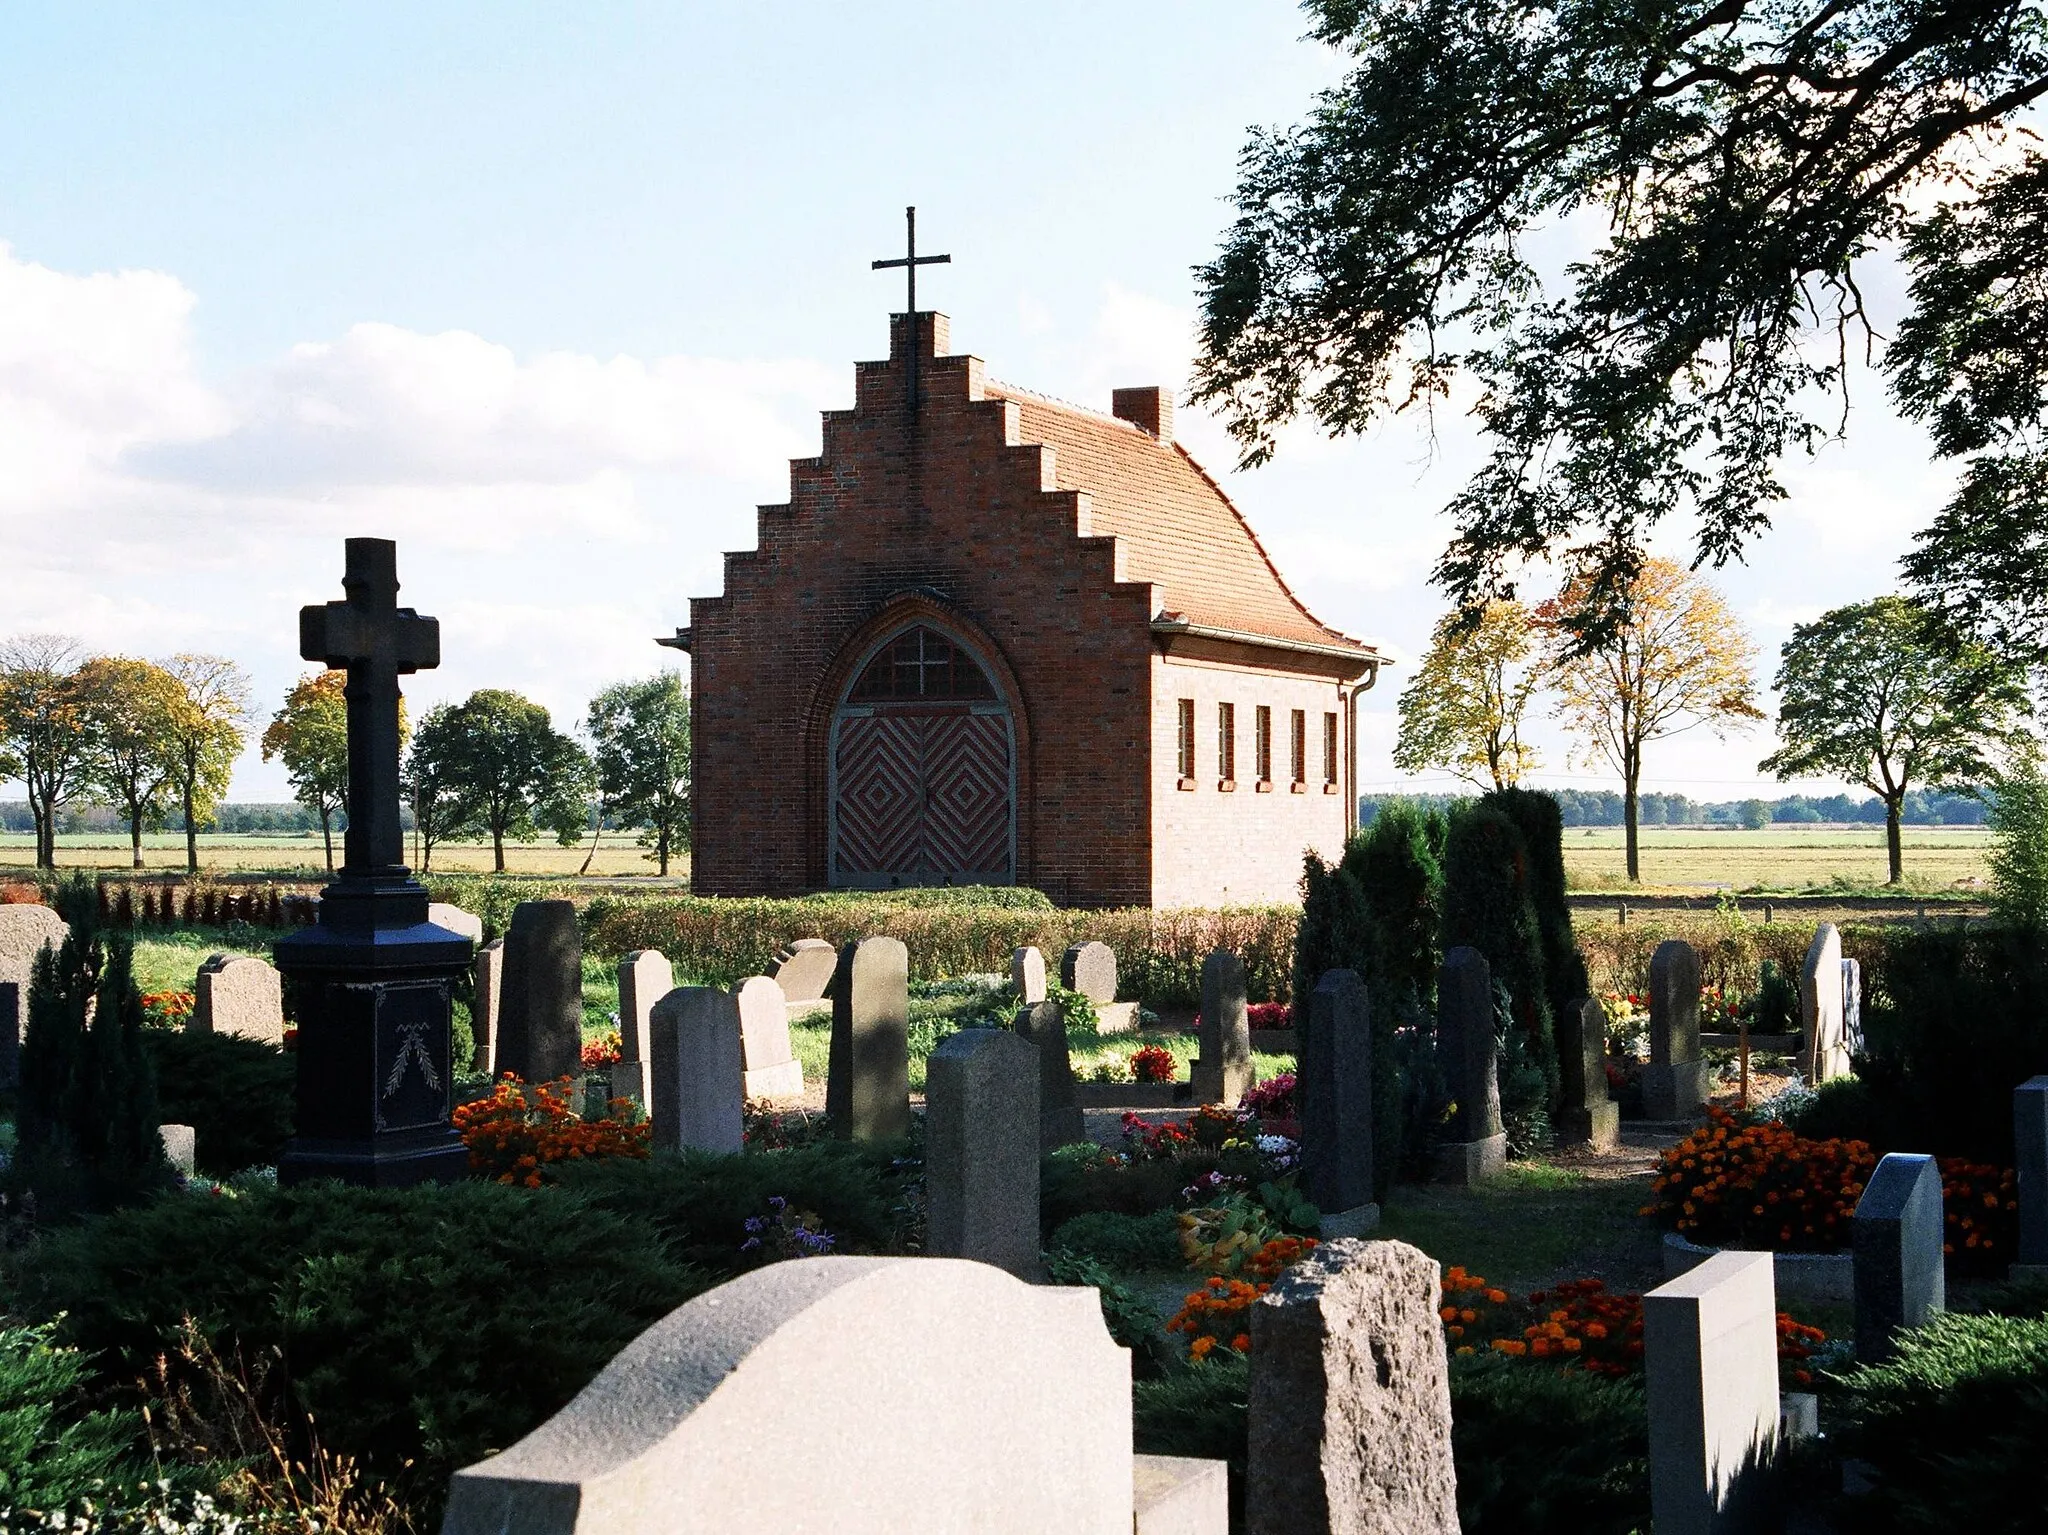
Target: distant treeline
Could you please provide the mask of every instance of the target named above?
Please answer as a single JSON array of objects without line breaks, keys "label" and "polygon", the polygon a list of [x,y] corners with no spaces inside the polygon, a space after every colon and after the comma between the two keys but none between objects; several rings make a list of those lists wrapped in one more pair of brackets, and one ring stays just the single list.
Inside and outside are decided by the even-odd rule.
[{"label": "distant treeline", "polygon": [[[1858,798],[1845,794],[1821,797],[1794,795],[1771,800],[1755,799],[1715,802],[1698,801],[1683,795],[1646,793],[1640,799],[1640,825],[1746,827],[1759,830],[1770,825],[1831,823],[1884,825],[1884,803],[1873,796]],[[1910,791],[1903,800],[1902,819],[1906,825],[1984,825],[1989,796]],[[1622,826],[1623,800],[1619,792],[1553,788],[1565,825],[1576,827]],[[1403,801],[1429,808],[1444,808],[1470,796],[1418,794],[1365,796],[1360,801],[1360,824],[1369,826],[1381,803]]]},{"label": "distant treeline", "polygon": [[[320,819],[314,811],[295,802],[278,803],[226,803],[216,807],[214,818],[201,830],[228,834],[279,833],[319,833]],[[126,819],[110,807],[84,804],[64,807],[60,815],[60,834],[127,833]],[[27,801],[0,801],[0,831],[32,833],[34,824]],[[184,827],[183,811],[173,810],[161,823],[160,830],[183,833]],[[346,812],[337,812],[334,829],[338,835],[346,826]]]}]

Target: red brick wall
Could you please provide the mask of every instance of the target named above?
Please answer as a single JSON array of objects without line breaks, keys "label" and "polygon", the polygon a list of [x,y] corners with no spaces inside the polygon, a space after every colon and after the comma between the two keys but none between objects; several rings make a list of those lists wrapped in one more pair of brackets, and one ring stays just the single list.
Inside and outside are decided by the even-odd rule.
[{"label": "red brick wall", "polygon": [[854,651],[902,614],[937,617],[989,652],[1013,705],[1019,745],[1018,878],[1065,904],[1147,903],[1152,897],[1151,586],[1115,580],[1113,540],[1078,536],[1086,497],[1053,489],[1044,449],[1017,443],[1016,406],[982,397],[979,360],[945,356],[945,317],[920,315],[922,409],[915,434],[906,430],[904,317],[893,317],[891,361],[858,365],[855,409],[825,414],[823,454],[793,463],[790,502],[761,509],[757,550],[727,556],[724,596],[692,601],[696,819],[692,885],[703,894],[787,894],[826,883],[826,734]]}]

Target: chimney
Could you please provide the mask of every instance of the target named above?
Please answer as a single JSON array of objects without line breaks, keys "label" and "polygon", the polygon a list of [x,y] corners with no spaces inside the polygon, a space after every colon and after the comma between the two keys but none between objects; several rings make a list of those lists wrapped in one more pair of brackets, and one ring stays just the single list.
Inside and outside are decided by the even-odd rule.
[{"label": "chimney", "polygon": [[1157,438],[1163,445],[1173,441],[1173,402],[1170,392],[1158,386],[1114,389],[1112,411],[1115,416],[1131,423]]}]

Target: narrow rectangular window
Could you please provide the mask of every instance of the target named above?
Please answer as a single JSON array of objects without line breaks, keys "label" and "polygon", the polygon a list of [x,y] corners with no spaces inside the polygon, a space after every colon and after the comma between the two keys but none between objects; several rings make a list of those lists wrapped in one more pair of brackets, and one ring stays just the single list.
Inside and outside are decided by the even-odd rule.
[{"label": "narrow rectangular window", "polygon": [[1256,778],[1262,783],[1270,783],[1272,776],[1272,712],[1270,706],[1257,706],[1255,710],[1255,756]]},{"label": "narrow rectangular window", "polygon": [[1178,777],[1183,780],[1191,780],[1195,777],[1196,731],[1195,700],[1186,698],[1178,700]]},{"label": "narrow rectangular window", "polygon": [[1323,752],[1324,782],[1327,787],[1334,788],[1339,782],[1338,761],[1338,746],[1339,742],[1338,715],[1334,712],[1325,712],[1324,717],[1324,748]]},{"label": "narrow rectangular window", "polygon": [[1227,783],[1235,780],[1235,731],[1234,704],[1225,702],[1218,705],[1218,775],[1220,780]]},{"label": "narrow rectangular window", "polygon": [[1299,786],[1306,782],[1306,713],[1303,709],[1291,710],[1290,777],[1292,784]]}]

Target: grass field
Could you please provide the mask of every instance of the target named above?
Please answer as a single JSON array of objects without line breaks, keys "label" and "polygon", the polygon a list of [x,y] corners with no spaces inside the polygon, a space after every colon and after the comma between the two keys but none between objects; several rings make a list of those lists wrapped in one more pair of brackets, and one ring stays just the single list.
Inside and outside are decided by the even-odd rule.
[{"label": "grass field", "polygon": [[[325,876],[325,847],[317,832],[237,835],[203,834],[198,838],[201,868],[225,872],[271,873],[313,877]],[[133,868],[130,841],[124,834],[59,835],[56,860],[60,868],[127,870]],[[520,875],[574,875],[581,869],[590,844],[566,848],[551,840],[506,845],[507,873]],[[655,865],[627,832],[604,837],[589,868],[591,876],[654,876]],[[436,845],[431,866],[437,871],[455,873],[490,872],[494,854],[488,841]],[[143,855],[147,869],[176,872],[185,868],[186,854],[183,833],[157,833],[144,836]],[[34,843],[31,833],[0,833],[0,868],[32,865]],[[688,860],[671,860],[671,878],[687,880]],[[342,840],[336,835],[336,857],[339,862]]]},{"label": "grass field", "polygon": [[[1775,827],[1760,831],[1646,827],[1641,836],[1642,892],[1698,893],[1722,888],[1776,892],[1879,890],[1887,876],[1883,827]],[[1980,828],[1907,828],[1905,834],[1906,892],[1933,896],[1981,893],[1987,874],[1988,833]],[[202,867],[218,871],[316,877],[325,874],[323,845],[316,834],[201,835],[199,842]],[[1578,891],[1626,891],[1624,838],[1620,828],[1575,828],[1565,833],[1564,853],[1569,884]],[[59,867],[122,870],[132,867],[126,836],[82,833],[58,838]],[[508,874],[573,876],[582,868],[588,844],[567,849],[551,840],[507,845]],[[603,839],[588,871],[592,876],[654,878],[654,865],[626,833]],[[493,866],[489,843],[460,843],[436,848],[432,867],[443,872],[488,872]],[[146,835],[143,855],[150,870],[182,871],[186,857],[181,833]],[[34,839],[27,834],[0,834],[0,868],[31,865]],[[687,883],[687,857],[671,861],[671,881]]]},{"label": "grass field", "polygon": [[[1641,891],[1696,892],[1721,888],[1786,892],[1877,888],[1887,879],[1884,827],[1775,827],[1759,831],[1679,828],[1643,828],[1640,841]],[[1981,828],[1909,827],[1904,829],[1904,871],[1909,891],[1931,895],[1981,892],[1987,876],[1988,833]],[[1563,839],[1567,878],[1573,890],[1627,890],[1624,835],[1620,828],[1568,828]]]}]

